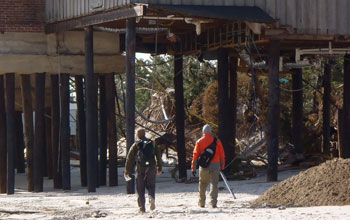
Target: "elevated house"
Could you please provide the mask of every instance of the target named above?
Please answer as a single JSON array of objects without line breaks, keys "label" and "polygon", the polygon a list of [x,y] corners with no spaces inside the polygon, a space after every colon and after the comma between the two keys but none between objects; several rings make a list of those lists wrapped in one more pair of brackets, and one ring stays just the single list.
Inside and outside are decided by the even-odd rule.
[{"label": "elevated house", "polygon": [[[126,54],[125,67],[127,82],[126,107],[128,111],[126,116],[127,146],[130,147],[134,140],[135,116],[135,52],[143,52],[155,54],[169,54],[174,56],[174,81],[176,105],[177,144],[179,163],[179,178],[186,178],[184,131],[184,112],[182,62],[182,55],[193,55],[201,59],[216,59],[218,63],[219,101],[219,137],[224,144],[228,162],[234,157],[237,85],[237,71],[248,71],[258,74],[269,74],[269,106],[267,136],[269,161],[267,181],[277,181],[277,175],[279,108],[279,76],[281,72],[293,75],[293,84],[296,91],[293,95],[293,126],[294,132],[293,143],[297,151],[301,153],[302,117],[302,68],[311,64],[306,58],[316,55],[333,56],[344,56],[344,132],[342,156],[349,157],[350,152],[348,135],[350,123],[349,106],[349,68],[350,24],[349,20],[350,2],[346,0],[221,0],[214,1],[200,0],[60,0],[45,0],[45,23],[40,23],[42,30],[41,37],[46,39],[48,56],[61,57],[65,53],[79,55],[82,60],[69,65],[70,58],[56,59],[56,73],[64,73],[69,70],[57,64],[65,60],[70,68],[77,68],[81,65],[79,69],[71,72],[84,73],[86,89],[85,97],[86,107],[86,120],[87,168],[88,190],[93,192],[98,184],[97,177],[97,153],[96,148],[98,144],[97,131],[97,91],[94,85],[96,73],[114,73],[122,68],[116,66],[106,70],[95,69],[98,67],[97,57],[107,55],[94,46],[100,45],[109,56],[118,56],[122,51]],[[329,120],[330,66],[328,62],[325,66],[324,133],[324,152],[329,151]],[[6,87],[12,86],[11,75],[15,70],[8,69],[0,71],[6,74]],[[112,104],[107,101],[107,114],[114,111]],[[7,109],[8,128],[11,128],[10,113],[12,109]],[[131,182],[127,187],[127,192],[132,193],[133,187]],[[13,104],[11,97],[7,99],[7,108]],[[30,72],[51,72],[36,68]],[[115,129],[114,123],[108,125],[108,131]],[[111,141],[109,145],[110,152],[116,147]],[[112,43],[108,39],[115,39],[119,44]],[[72,39],[64,43],[57,43],[61,40]],[[113,87],[106,85],[106,93]],[[7,131],[7,139],[11,138],[11,132]],[[114,139],[110,131],[108,140]],[[107,100],[114,100],[113,97],[107,96]],[[36,41],[32,42],[24,45],[32,45]],[[68,174],[61,175],[66,179]],[[239,58],[245,62],[237,62]],[[70,165],[65,163],[65,169]],[[75,48],[79,44],[81,48]]]}]

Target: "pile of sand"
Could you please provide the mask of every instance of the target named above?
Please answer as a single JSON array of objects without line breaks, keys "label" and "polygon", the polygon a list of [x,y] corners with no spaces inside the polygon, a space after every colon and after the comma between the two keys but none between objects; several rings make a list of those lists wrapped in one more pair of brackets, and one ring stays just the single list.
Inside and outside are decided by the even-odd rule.
[{"label": "pile of sand", "polygon": [[251,203],[252,206],[267,206],[271,207],[286,206],[327,206],[350,205],[350,159],[333,159],[304,171],[297,175],[287,179],[275,185],[268,190],[256,200]]}]

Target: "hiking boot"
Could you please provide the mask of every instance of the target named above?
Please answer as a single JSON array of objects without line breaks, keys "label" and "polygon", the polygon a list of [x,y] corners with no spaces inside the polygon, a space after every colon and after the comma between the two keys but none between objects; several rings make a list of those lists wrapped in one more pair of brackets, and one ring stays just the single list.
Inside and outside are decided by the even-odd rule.
[{"label": "hiking boot", "polygon": [[198,203],[198,205],[200,208],[204,208],[206,206],[204,204]]},{"label": "hiking boot", "polygon": [[154,200],[151,196],[149,199],[150,206],[150,210],[152,210],[152,212],[155,208],[155,198]]},{"label": "hiking boot", "polygon": [[141,214],[145,214],[145,209],[143,209],[141,208],[138,213]]},{"label": "hiking boot", "polygon": [[217,208],[217,205],[216,204],[212,204],[212,208]]}]

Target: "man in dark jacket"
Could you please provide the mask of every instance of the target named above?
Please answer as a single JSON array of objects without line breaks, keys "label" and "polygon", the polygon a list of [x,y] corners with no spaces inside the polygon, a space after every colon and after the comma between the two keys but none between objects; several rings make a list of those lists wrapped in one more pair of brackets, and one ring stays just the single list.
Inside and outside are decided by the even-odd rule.
[{"label": "man in dark jacket", "polygon": [[[150,210],[155,210],[155,194],[156,172],[159,176],[162,172],[161,154],[159,148],[155,145],[153,141],[145,137],[145,130],[141,128],[136,131],[136,141],[131,147],[128,153],[125,166],[125,178],[129,180],[131,172],[133,172],[136,161],[136,185],[138,197],[138,205],[141,213],[145,213],[145,189],[147,189],[149,197]],[[150,145],[152,150],[149,150]]]}]

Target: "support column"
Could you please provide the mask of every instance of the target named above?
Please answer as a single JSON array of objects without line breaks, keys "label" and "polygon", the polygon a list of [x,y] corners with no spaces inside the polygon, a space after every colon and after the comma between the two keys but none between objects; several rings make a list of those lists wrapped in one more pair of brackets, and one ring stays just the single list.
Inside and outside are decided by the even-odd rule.
[{"label": "support column", "polygon": [[[136,18],[129,18],[126,22],[126,36],[125,40],[126,50],[126,105],[127,112],[126,110],[126,137],[127,153],[134,142],[135,126],[135,61],[136,39]],[[127,194],[135,194],[135,182],[134,178],[126,183],[126,190]]]},{"label": "support column", "polygon": [[16,143],[15,162],[15,166],[17,170],[17,173],[25,173],[25,168],[24,149],[25,145],[24,144],[23,125],[22,117],[22,113],[19,111],[15,111],[16,131]]},{"label": "support column", "polygon": [[45,144],[44,140],[45,130],[45,120],[44,116],[45,96],[45,73],[36,73],[35,76],[35,132],[34,145],[33,158],[34,158],[33,162],[34,186],[34,192],[43,192],[43,178],[45,163],[43,159],[44,157],[44,148]]},{"label": "support column", "polygon": [[51,128],[51,109],[49,108],[48,107],[45,111],[45,131],[46,149],[46,164],[48,177],[49,179],[53,179],[53,165],[52,161],[53,161],[52,147]]},{"label": "support column", "polygon": [[70,162],[70,136],[69,113],[69,101],[70,97],[69,90],[69,74],[62,74],[59,76],[60,80],[60,135],[60,146],[62,162],[62,190],[70,190],[71,188]]},{"label": "support column", "polygon": [[324,85],[323,104],[323,141],[322,152],[327,155],[330,153],[330,108],[331,88],[331,67],[330,63],[326,63],[324,68],[323,87]]},{"label": "support column", "polygon": [[3,123],[0,123],[0,194],[6,193],[7,185],[7,147],[6,134],[7,136],[6,129],[6,122],[5,124],[6,118],[5,100],[4,79],[4,75],[0,75],[0,121]]},{"label": "support column", "polygon": [[346,54],[344,58],[344,81],[343,106],[343,142],[341,152],[342,158],[350,158],[350,54]]},{"label": "support column", "polygon": [[87,172],[88,188],[88,192],[96,192],[96,188],[98,183],[97,175],[98,169],[98,124],[97,101],[97,81],[94,75],[93,50],[93,31],[92,26],[88,26],[90,27],[85,27],[85,54],[86,86],[86,119],[87,121],[86,125],[87,145]]},{"label": "support column", "polygon": [[226,163],[228,158],[232,158],[234,154],[231,147],[228,142],[229,142],[230,130],[229,122],[228,118],[230,118],[229,114],[229,110],[228,106],[230,106],[228,94],[229,94],[228,83],[228,54],[227,49],[220,48],[218,51],[218,97],[219,111],[218,115],[219,123],[219,127],[218,136],[222,143],[224,148],[226,159]]},{"label": "support column", "polygon": [[16,138],[16,134],[15,111],[15,74],[13,73],[7,73],[5,78],[6,82],[6,123],[7,139],[6,137],[7,145],[7,194],[14,194],[15,177],[14,172],[14,154]]},{"label": "support column", "polygon": [[55,189],[61,189],[62,187],[62,176],[61,157],[59,154],[59,133],[60,111],[59,88],[59,79],[58,75],[51,75],[51,118],[52,116],[51,131],[52,155],[53,159],[52,163],[53,175],[53,184]]},{"label": "support column", "polygon": [[176,116],[175,114],[176,122],[175,120],[176,126],[176,139],[178,159],[179,177],[180,181],[185,181],[187,178],[186,156],[185,139],[185,134],[184,132],[185,128],[184,124],[185,120],[184,101],[183,76],[183,59],[182,55],[174,55],[174,80],[175,96],[175,100]]},{"label": "support column", "polygon": [[117,153],[117,140],[116,117],[116,112],[115,105],[116,91],[114,78],[114,74],[108,74],[105,81],[106,85],[106,99],[107,107],[106,105],[107,121],[108,142],[109,156],[109,186],[117,186],[118,184]]},{"label": "support column", "polygon": [[34,141],[33,118],[32,96],[31,79],[30,75],[21,75],[21,85],[22,101],[24,121],[24,127],[25,141],[26,151],[27,173],[27,188],[29,192],[33,191],[34,189],[33,174],[33,155]]},{"label": "support column", "polygon": [[[99,125],[99,136],[100,144],[99,142],[100,151],[100,155],[99,176],[99,183],[102,187],[106,185],[106,180],[107,158],[107,125],[106,104],[106,90],[105,75],[101,75],[99,78],[100,85],[99,100],[99,106],[100,104],[99,113],[100,122]],[[107,103],[110,105],[113,103]]]},{"label": "support column", "polygon": [[80,153],[80,168],[81,186],[87,186],[87,170],[86,149],[86,132],[85,111],[84,91],[83,86],[83,77],[79,75],[78,74],[75,78],[76,95],[77,99],[77,106],[78,116],[77,121],[78,133],[78,142]]},{"label": "support column", "polygon": [[[238,58],[236,57],[229,57],[229,66],[230,70],[229,74],[229,107],[228,112],[229,110],[229,116],[228,120],[229,126],[228,133],[229,131],[228,142],[228,153],[226,156],[226,165],[232,161],[235,156],[236,138],[236,134],[237,112],[237,74]],[[227,170],[230,170],[229,166]]]},{"label": "support column", "polygon": [[278,171],[278,148],[279,142],[278,137],[279,133],[280,107],[280,99],[279,76],[279,67],[280,45],[280,40],[270,40],[269,47],[268,61],[269,75],[269,89],[268,112],[267,134],[268,154],[268,160],[267,181],[277,181]]},{"label": "support column", "polygon": [[303,123],[303,96],[302,73],[302,69],[295,69],[293,74],[292,75],[293,100],[292,121],[292,144],[293,144],[297,154],[302,154],[302,145]]}]

